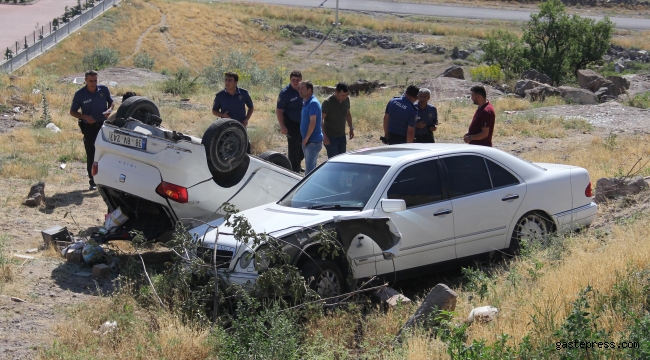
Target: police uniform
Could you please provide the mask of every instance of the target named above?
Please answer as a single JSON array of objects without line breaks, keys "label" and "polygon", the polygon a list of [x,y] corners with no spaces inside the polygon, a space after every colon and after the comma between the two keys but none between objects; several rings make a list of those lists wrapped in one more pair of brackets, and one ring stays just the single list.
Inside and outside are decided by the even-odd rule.
[{"label": "police uniform", "polygon": [[414,142],[419,143],[433,143],[435,142],[433,134],[429,127],[437,126],[438,124],[437,108],[433,105],[427,104],[425,108],[423,109],[416,105],[418,112],[418,123],[423,122],[426,124],[426,128],[415,128],[415,133]]},{"label": "police uniform", "polygon": [[[217,93],[214,100],[212,110],[222,113],[228,112],[229,117],[242,123],[246,117],[247,112],[246,107],[249,109],[253,109],[253,103],[248,91],[241,88],[237,87],[234,95],[230,94],[226,89],[224,89]],[[249,140],[247,148],[247,153],[251,154],[250,142]]]},{"label": "police uniform", "polygon": [[396,97],[390,100],[386,107],[385,114],[389,114],[389,125],[388,123],[389,136],[388,141],[390,145],[397,144],[406,143],[408,139],[406,139],[408,127],[414,127],[418,117],[418,112],[413,102],[411,102],[405,95],[400,97]]},{"label": "police uniform", "polygon": [[281,90],[278,99],[276,109],[283,111],[283,122],[288,131],[287,133],[288,145],[288,156],[294,172],[299,172],[301,168],[300,164],[304,158],[302,147],[302,136],[300,130],[301,114],[303,102],[298,91],[289,84]]},{"label": "police uniform", "polygon": [[78,124],[84,136],[84,146],[87,157],[87,170],[89,178],[89,182],[91,186],[95,186],[92,174],[92,165],[94,161],[95,149],[95,141],[103,123],[106,119],[103,113],[114,103],[109,90],[105,85],[97,85],[97,90],[93,93],[88,90],[86,86],[76,91],[72,101],[70,111],[75,112],[81,109],[81,113],[85,115],[91,115],[95,122],[91,125],[84,120],[79,119]]}]

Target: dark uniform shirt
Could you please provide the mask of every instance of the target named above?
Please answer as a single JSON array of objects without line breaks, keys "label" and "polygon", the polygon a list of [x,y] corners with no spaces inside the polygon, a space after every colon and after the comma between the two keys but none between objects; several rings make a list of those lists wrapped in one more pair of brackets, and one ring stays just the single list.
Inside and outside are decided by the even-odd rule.
[{"label": "dark uniform shirt", "polygon": [[343,102],[339,102],[336,98],[334,94],[331,94],[322,104],[322,111],[326,116],[323,123],[323,127],[325,134],[329,137],[338,137],[345,136],[345,126],[347,118],[347,114],[350,109],[350,101],[347,97]]},{"label": "dark uniform shirt", "polygon": [[212,110],[222,113],[228,112],[228,116],[233,119],[243,123],[247,113],[246,108],[253,109],[253,102],[247,90],[237,87],[234,95],[231,95],[225,88],[216,94],[214,101]]},{"label": "dark uniform shirt", "polygon": [[407,135],[408,126],[414,127],[418,116],[418,112],[416,107],[409,99],[404,96],[400,97],[396,97],[389,101],[386,107],[385,113],[389,115],[389,120],[388,129],[390,133],[405,136]]},{"label": "dark uniform shirt", "polygon": [[482,130],[482,128],[489,127],[489,132],[488,136],[484,139],[480,140],[473,140],[468,143],[470,144],[488,146],[492,147],[492,138],[495,122],[495,112],[492,105],[489,101],[482,106],[478,108],[469,127],[468,134],[472,135],[480,133]]},{"label": "dark uniform shirt", "polygon": [[[113,102],[109,89],[103,85],[97,85],[97,89],[93,94],[88,90],[86,86],[75,92],[70,110],[71,112],[78,111],[81,107],[81,113],[85,115],[89,114],[97,123],[102,123],[106,120],[104,113]],[[87,122],[84,119],[83,122]]]},{"label": "dark uniform shirt", "polygon": [[427,106],[422,110],[417,104],[416,106],[418,110],[418,118],[419,116],[418,122],[422,122],[426,123],[426,128],[415,128],[415,135],[424,135],[429,134],[430,130],[428,128],[439,125],[438,124],[437,108],[431,104],[427,104]]},{"label": "dark uniform shirt", "polygon": [[284,115],[284,119],[288,119],[294,122],[299,123],[301,122],[301,113],[303,104],[303,100],[300,96],[299,92],[289,85],[284,88],[281,91],[278,98],[276,109],[282,110]]}]

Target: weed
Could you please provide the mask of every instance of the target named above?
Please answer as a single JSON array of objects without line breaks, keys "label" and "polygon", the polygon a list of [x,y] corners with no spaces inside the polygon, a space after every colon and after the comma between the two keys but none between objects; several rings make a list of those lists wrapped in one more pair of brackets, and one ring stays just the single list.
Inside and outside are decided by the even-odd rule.
[{"label": "weed", "polygon": [[11,261],[8,257],[6,253],[6,246],[7,236],[3,234],[4,235],[0,235],[0,285],[13,279],[13,274]]},{"label": "weed", "polygon": [[155,62],[155,58],[151,57],[148,53],[144,52],[145,53],[140,53],[136,55],[133,61],[135,67],[140,68],[151,70],[153,69]]},{"label": "weed", "polygon": [[101,70],[113,66],[117,65],[119,62],[119,55],[117,51],[113,49],[101,47],[97,47],[92,50],[92,52],[84,56],[82,60],[82,65],[85,70]]},{"label": "weed", "polygon": [[49,103],[45,94],[45,90],[41,92],[42,96],[42,113],[40,119],[32,123],[33,128],[45,128],[45,126],[51,122],[52,122],[52,119],[49,107]]},{"label": "weed", "polygon": [[292,43],[295,45],[300,45],[304,44],[304,40],[303,39],[298,37],[299,38],[294,38],[292,39]]},{"label": "weed", "polygon": [[650,107],[650,92],[643,92],[645,93],[638,94],[628,101],[628,105],[630,106],[639,108],[644,109],[649,109]]},{"label": "weed", "polygon": [[481,301],[486,297],[489,291],[489,287],[494,284],[494,280],[489,277],[486,273],[479,269],[465,268],[464,266],[461,270],[464,276],[468,282],[466,286],[467,290],[474,293],[479,296]]},{"label": "weed", "polygon": [[473,81],[481,82],[492,85],[501,83],[505,78],[504,74],[501,69],[500,66],[495,64],[496,65],[481,65],[477,67],[470,69],[470,73]]},{"label": "weed", "polygon": [[233,51],[224,56],[220,56],[213,58],[211,65],[204,67],[201,73],[204,79],[206,85],[212,88],[221,88],[223,85],[224,73],[231,71],[236,72],[239,76],[239,86],[244,87],[258,85],[262,85],[279,89],[283,84],[284,79],[283,75],[285,71],[282,66],[270,69],[262,69],[253,58],[254,52],[251,50],[245,53],[238,51]]},{"label": "weed", "polygon": [[186,68],[180,68],[174,75],[174,77],[163,82],[163,92],[178,96],[179,95],[187,95],[193,93],[197,90],[198,85],[197,81],[200,76],[192,77],[190,69]]}]

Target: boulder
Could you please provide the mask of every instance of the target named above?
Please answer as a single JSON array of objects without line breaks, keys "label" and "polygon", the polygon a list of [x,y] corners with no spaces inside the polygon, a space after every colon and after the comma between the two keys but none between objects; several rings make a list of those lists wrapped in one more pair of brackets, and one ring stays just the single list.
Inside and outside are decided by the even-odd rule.
[{"label": "boulder", "polygon": [[525,91],[528,90],[543,86],[543,84],[533,80],[520,80],[515,84],[514,93],[518,95],[518,96],[525,97],[526,95]]},{"label": "boulder", "polygon": [[533,101],[542,101],[548,97],[553,96],[557,96],[562,97],[564,94],[564,92],[557,88],[544,84],[540,86],[525,91],[525,97],[526,97]]},{"label": "boulder", "polygon": [[318,93],[322,95],[330,95],[334,93],[336,89],[335,87],[329,86],[321,86],[315,85],[314,88],[314,93]]},{"label": "boulder", "polygon": [[429,319],[434,319],[436,314],[443,310],[448,311],[455,311],[457,300],[457,294],[445,284],[439,283],[431,290],[417,310],[415,311],[414,315],[410,317],[398,333],[394,341],[396,342],[400,342],[402,332],[412,327]]},{"label": "boulder", "polygon": [[464,79],[464,72],[461,66],[452,66],[444,71],[441,75],[443,77],[448,77],[465,80]]},{"label": "boulder", "polygon": [[613,90],[614,84],[602,77],[598,78],[597,78],[590,82],[586,84],[585,88],[593,92],[597,92],[600,88],[605,87],[609,88],[611,86]]},{"label": "boulder", "polygon": [[[583,89],[587,88],[587,84],[588,84],[597,79],[600,78],[605,79],[600,75],[592,70],[578,70],[577,75],[578,73],[578,81],[580,88],[584,88]],[[596,90],[598,89],[597,87]]]},{"label": "boulder", "polygon": [[649,188],[648,184],[643,177],[639,176],[632,179],[620,178],[602,178],[597,181],[595,192],[595,202],[600,203],[604,202],[608,199],[637,194]]},{"label": "boulder", "polygon": [[617,96],[626,92],[626,90],[630,88],[630,81],[627,79],[623,77],[612,75],[605,78],[609,81],[614,85],[616,93]]},{"label": "boulder", "polygon": [[371,82],[363,79],[360,79],[349,85],[349,90],[351,95],[357,95],[362,92],[370,93],[371,92],[378,88],[385,86],[386,84],[376,80]]},{"label": "boulder", "polygon": [[607,87],[602,87],[595,92],[594,93],[594,94],[597,98],[599,102],[604,102],[606,101],[615,99],[616,95],[615,96],[614,86],[612,85]]},{"label": "boulder", "polygon": [[43,182],[39,182],[31,187],[30,191],[26,199],[23,204],[27,206],[34,207],[39,206],[45,197],[44,191],[45,183]]},{"label": "boulder", "polygon": [[549,76],[546,75],[541,73],[536,70],[532,69],[530,69],[525,72],[524,73],[521,77],[522,80],[531,80],[544,84],[552,85],[552,81]]},{"label": "boulder", "polygon": [[571,103],[587,105],[588,104],[597,104],[597,97],[591,92],[587,90],[565,86],[560,86],[558,89],[564,92],[563,99]]}]

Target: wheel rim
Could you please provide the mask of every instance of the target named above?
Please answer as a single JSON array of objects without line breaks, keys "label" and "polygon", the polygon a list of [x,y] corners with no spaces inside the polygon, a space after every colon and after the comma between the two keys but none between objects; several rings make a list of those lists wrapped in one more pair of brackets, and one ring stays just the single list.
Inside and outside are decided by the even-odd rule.
[{"label": "wheel rim", "polygon": [[320,297],[329,297],[336,296],[341,294],[341,288],[339,279],[336,273],[335,274],[332,270],[326,269],[320,275],[316,282],[316,291]]},{"label": "wheel rim", "polygon": [[539,215],[531,214],[521,219],[518,225],[518,230],[517,234],[520,241],[524,241],[528,243],[536,242],[537,243],[543,243],[547,238],[548,234],[548,230],[546,222]]},{"label": "wheel rim", "polygon": [[226,162],[236,156],[238,152],[238,150],[241,146],[241,142],[238,136],[232,131],[227,131],[220,137],[217,144],[217,148],[218,158],[222,161]]}]

